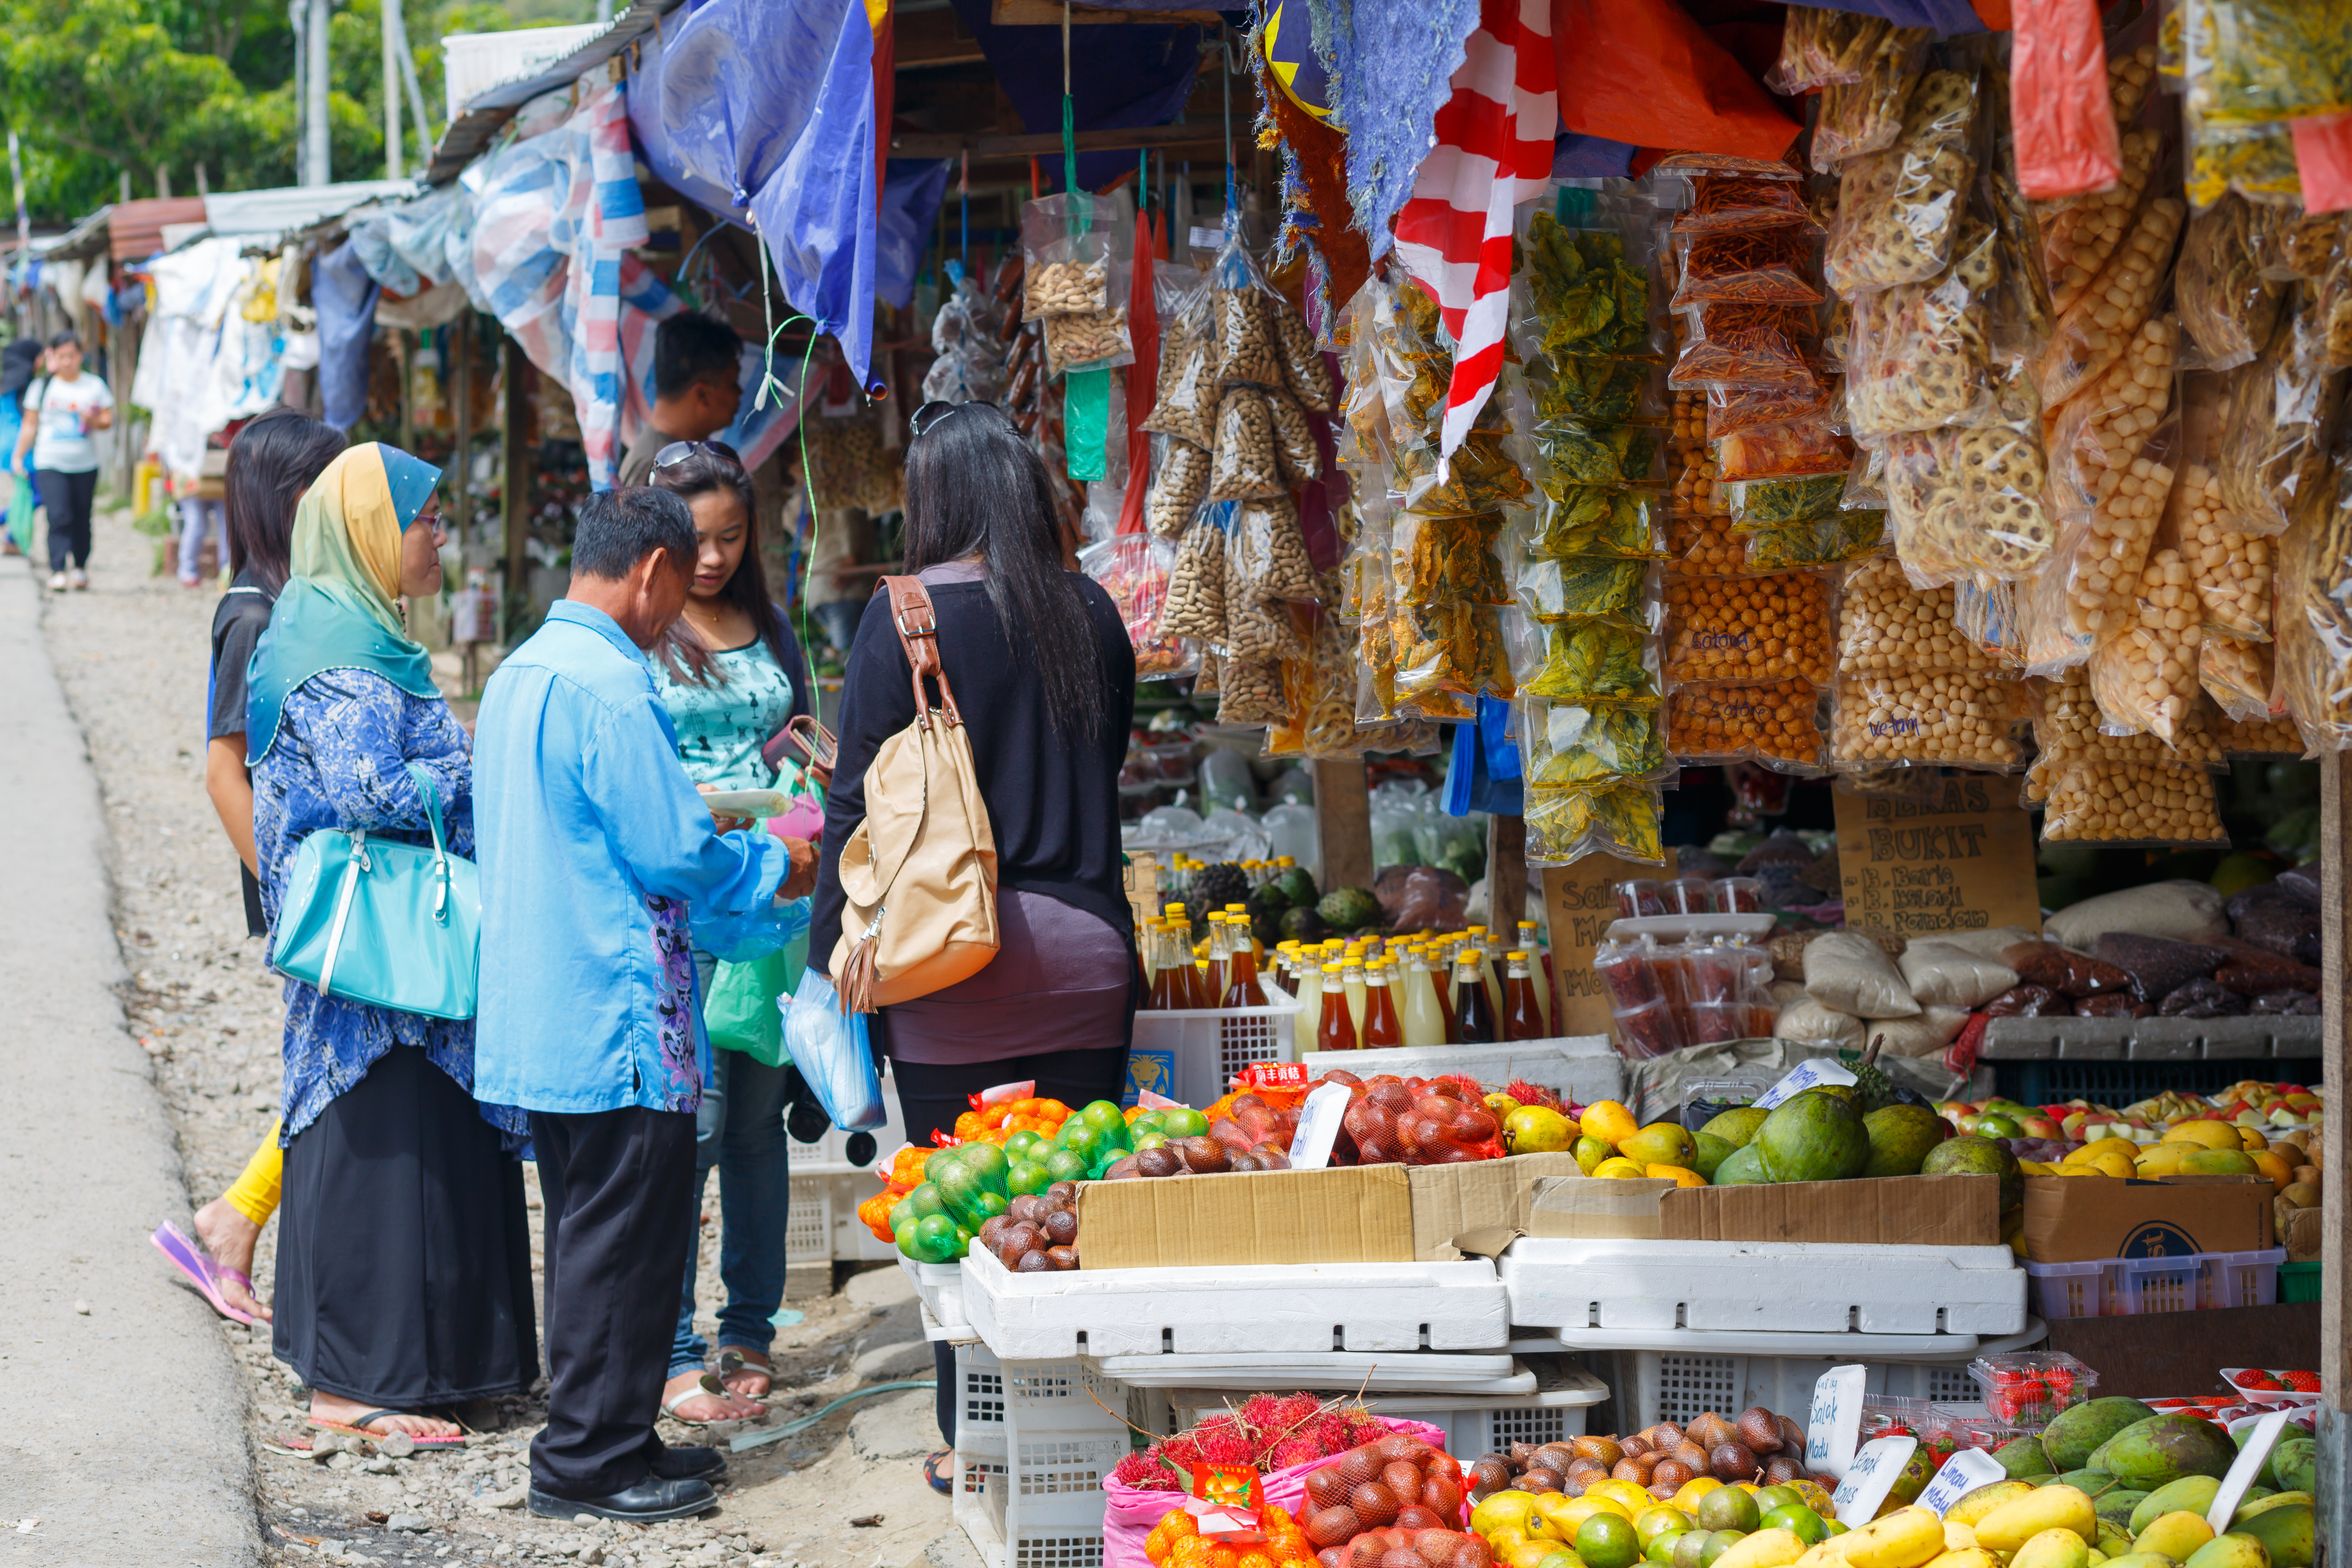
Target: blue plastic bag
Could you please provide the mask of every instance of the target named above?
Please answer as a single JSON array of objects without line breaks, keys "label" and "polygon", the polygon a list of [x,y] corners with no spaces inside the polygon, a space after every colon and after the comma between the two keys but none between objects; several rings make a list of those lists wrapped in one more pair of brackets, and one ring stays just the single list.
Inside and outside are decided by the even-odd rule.
[{"label": "blue plastic bag", "polygon": [[871,1130],[882,1126],[886,1114],[869,1042],[867,1015],[845,1015],[837,993],[824,970],[811,963],[792,998],[782,1001],[785,1051],[835,1126],[846,1131]]},{"label": "blue plastic bag", "polygon": [[706,916],[690,912],[689,931],[696,945],[727,963],[748,963],[773,954],[807,931],[812,921],[813,900],[804,897],[784,903],[768,902],[742,916]]}]

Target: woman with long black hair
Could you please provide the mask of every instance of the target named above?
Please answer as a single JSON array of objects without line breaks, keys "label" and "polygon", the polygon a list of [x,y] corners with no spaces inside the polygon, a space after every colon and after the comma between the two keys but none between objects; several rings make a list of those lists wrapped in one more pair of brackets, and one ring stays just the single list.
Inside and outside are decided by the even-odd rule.
[{"label": "woman with long black hair", "polygon": [[[1064,567],[1053,479],[1010,418],[992,404],[927,405],[913,417],[907,463],[906,572],[922,580],[936,609],[938,649],[966,727],[998,857],[999,953],[979,973],[931,995],[883,1008],[878,1016],[910,1141],[951,1130],[970,1094],[1000,1083],[1033,1079],[1036,1093],[1076,1106],[1121,1094],[1139,973],[1124,889],[1117,787],[1133,704],[1136,667],[1118,612],[1101,585]],[[846,662],[837,762],[827,807],[809,952],[812,963],[831,963],[844,909],[839,857],[864,816],[864,773],[882,742],[915,719],[912,673],[883,594],[868,601]],[[944,1343],[940,1352],[940,1428],[952,1448],[955,1367]],[[926,1467],[940,1490],[948,1487],[936,1454]]]}]

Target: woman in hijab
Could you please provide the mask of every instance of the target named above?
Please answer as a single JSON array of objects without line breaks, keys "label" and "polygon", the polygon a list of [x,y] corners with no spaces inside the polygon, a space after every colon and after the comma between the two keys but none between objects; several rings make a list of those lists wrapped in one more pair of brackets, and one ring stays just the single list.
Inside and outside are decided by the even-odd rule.
[{"label": "woman in hijab", "polygon": [[[538,1372],[529,1238],[519,1152],[528,1132],[521,1112],[473,1100],[474,1026],[327,996],[288,977],[281,1102],[285,1168],[276,1280],[274,1351],[311,1390],[311,1425],[377,1437],[398,1429],[425,1447],[463,1443],[456,1424],[421,1413],[526,1389]],[[276,931],[301,841],[324,828],[429,844],[427,807],[409,764],[431,778],[451,853],[474,854],[468,739],[432,682],[427,653],[407,636],[398,597],[438,591],[443,535],[432,497],[440,471],[389,446],[368,443],[337,457],[302,498],[294,521],[289,580],[254,656],[247,715],[264,911]]]}]

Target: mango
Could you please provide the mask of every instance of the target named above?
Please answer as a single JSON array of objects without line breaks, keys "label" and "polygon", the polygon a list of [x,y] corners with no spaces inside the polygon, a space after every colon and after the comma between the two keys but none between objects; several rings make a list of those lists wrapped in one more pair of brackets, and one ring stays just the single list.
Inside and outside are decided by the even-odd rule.
[{"label": "mango", "polygon": [[2095,1550],[2111,1558],[2131,1554],[2131,1543],[2129,1539],[2102,1521],[2098,1539],[2093,1543]]},{"label": "mango", "polygon": [[1999,1505],[1974,1524],[1980,1547],[1997,1553],[2015,1552],[2031,1538],[2051,1529],[2067,1529],[2086,1541],[2096,1537],[2097,1522],[2093,1499],[2075,1487],[2053,1483]]},{"label": "mango", "polygon": [[1871,1147],[1862,1115],[1852,1101],[1814,1089],[1801,1093],[1772,1110],[1759,1129],[1751,1146],[1759,1151],[1764,1174],[1773,1182],[1838,1180],[1859,1174],[1870,1158]]},{"label": "mango", "polygon": [[2192,1152],[2181,1160],[2179,1168],[2180,1173],[2211,1175],[2251,1175],[2263,1173],[2250,1154],[2241,1150],[2224,1149],[2210,1149]]},{"label": "mango", "polygon": [[2095,1499],[2099,1519],[2104,1526],[2112,1525],[2119,1531],[2126,1531],[2130,1518],[2147,1494],[2143,1491],[2117,1487]]},{"label": "mango", "polygon": [[1843,1561],[1842,1554],[1843,1538],[1832,1537],[1810,1547],[1793,1568],[1843,1568]]},{"label": "mango", "polygon": [[1726,1140],[1703,1130],[1695,1136],[1695,1150],[1690,1162],[1690,1168],[1711,1184],[1716,1172],[1725,1161],[1737,1151],[1737,1146]]},{"label": "mango", "polygon": [[1882,1107],[1864,1116],[1864,1124],[1869,1146],[1869,1157],[1861,1173],[1865,1176],[1889,1176],[1916,1174],[1927,1154],[1943,1140],[1944,1129],[1940,1117],[1926,1107],[1899,1104]]},{"label": "mango", "polygon": [[1914,1506],[1901,1508],[1837,1539],[1843,1543],[1843,1560],[1853,1568],[1920,1568],[1945,1552],[1942,1521],[1930,1510]]},{"label": "mango", "polygon": [[1957,1523],[1973,1528],[1997,1508],[2036,1489],[2032,1482],[2021,1479],[2011,1479],[1981,1486],[1965,1494],[1948,1510],[1944,1517],[1948,1524]]},{"label": "mango", "polygon": [[1639,1131],[1617,1141],[1620,1154],[1644,1165],[1664,1164],[1687,1168],[1696,1146],[1693,1135],[1677,1122],[1657,1121],[1643,1127]]},{"label": "mango", "polygon": [[2011,1557],[2010,1568],[2088,1568],[2087,1554],[2089,1549],[2084,1537],[2068,1529],[2055,1528],[2038,1532],[2019,1547]]},{"label": "mango", "polygon": [[2184,1563],[2184,1568],[2271,1568],[2268,1549],[2262,1541],[2250,1534],[2232,1532],[2219,1536],[2200,1546]]},{"label": "mango", "polygon": [[2178,1123],[2165,1132],[2159,1142],[2166,1143],[2192,1143],[2214,1150],[2239,1150],[2241,1145],[2236,1127],[2225,1121],[2200,1118]]},{"label": "mango", "polygon": [[2088,1163],[2105,1154],[2119,1153],[2128,1160],[2136,1155],[2139,1146],[2126,1138],[2105,1137],[2086,1143],[2066,1155],[2061,1163],[2065,1164]]},{"label": "mango", "polygon": [[1977,1548],[1949,1550],[1931,1561],[1927,1568],[1999,1568],[1998,1562],[1991,1554]]},{"label": "mango", "polygon": [[1723,1112],[1712,1119],[1699,1130],[1700,1133],[1720,1138],[1736,1149],[1747,1145],[1770,1112],[1766,1110],[1751,1106],[1741,1106]]},{"label": "mango", "polygon": [[2180,1161],[2193,1149],[2200,1146],[2193,1143],[2169,1142],[2146,1146],[2134,1161],[2138,1174],[2147,1177],[2178,1173]]},{"label": "mango", "polygon": [[1714,1568],[1787,1568],[1805,1553],[1806,1543],[1790,1530],[1773,1528],[1750,1532],[1717,1557]]},{"label": "mango", "polygon": [[2158,1553],[2127,1552],[2109,1557],[2108,1568],[2180,1568],[2174,1560]]},{"label": "mango", "polygon": [[1972,1526],[1954,1521],[1948,1516],[1944,1522],[1944,1545],[1947,1552],[1975,1550],[1977,1546]]},{"label": "mango", "polygon": [[2226,1433],[2197,1415],[2175,1414],[2149,1417],[2123,1429],[2092,1453],[2090,1467],[2105,1470],[2128,1486],[2153,1489],[2188,1475],[2224,1476],[2236,1458],[2236,1447]]},{"label": "mango", "polygon": [[2271,1468],[2282,1489],[2309,1493],[2315,1491],[2316,1477],[2316,1442],[2308,1436],[2283,1439],[2273,1451]]},{"label": "mango", "polygon": [[1929,1151],[1919,1165],[1921,1173],[1989,1173],[2000,1178],[1999,1205],[2004,1214],[2022,1202],[2022,1176],[2016,1160],[2002,1144],[1984,1136],[1964,1135],[1943,1141]]},{"label": "mango", "polygon": [[2012,1479],[2053,1474],[2040,1437],[2030,1436],[2011,1440],[1995,1449],[1992,1457],[2001,1463],[2007,1475]]},{"label": "mango", "polygon": [[1754,1184],[1766,1184],[1774,1180],[1765,1171],[1760,1145],[1752,1142],[1736,1150],[1721,1161],[1711,1179],[1712,1185]]},{"label": "mango", "polygon": [[2250,1535],[2266,1550],[2272,1568],[2308,1568],[2314,1558],[2315,1542],[2314,1511],[2308,1501],[2271,1508],[2249,1518],[2242,1512],[2231,1521],[2231,1534]]},{"label": "mango", "polygon": [[2147,1405],[2127,1398],[2113,1397],[2090,1400],[2059,1414],[2041,1434],[2040,1446],[2053,1472],[2062,1472],[2084,1468],[2091,1453],[2117,1433],[2156,1415]]},{"label": "mango", "polygon": [[2156,1552],[2184,1561],[2199,1548],[2214,1538],[2214,1532],[2201,1515],[2183,1510],[2168,1512],[2158,1517],[2134,1536],[2132,1544],[2135,1551]]},{"label": "mango", "polygon": [[2126,1526],[2136,1537],[2160,1518],[2178,1510],[2201,1515],[2210,1509],[2221,1486],[2219,1478],[2198,1475],[2180,1479],[2151,1491],[2135,1510]]},{"label": "mango", "polygon": [[2084,1491],[2096,1500],[2116,1486],[2116,1478],[2105,1471],[2088,1468],[2063,1473],[2057,1479],[2060,1483],[2074,1486]]},{"label": "mango", "polygon": [[2255,1499],[2250,1488],[2247,1500],[2243,1501],[2233,1515],[2230,1526],[2231,1530],[2239,1530],[2242,1521],[2280,1507],[2312,1506],[2315,1500],[2310,1493],[2297,1491],[2279,1492]]}]

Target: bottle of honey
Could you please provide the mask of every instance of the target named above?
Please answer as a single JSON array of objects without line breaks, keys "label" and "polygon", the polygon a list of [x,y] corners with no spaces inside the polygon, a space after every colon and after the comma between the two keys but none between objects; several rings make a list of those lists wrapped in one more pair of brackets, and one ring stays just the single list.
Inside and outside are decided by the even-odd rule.
[{"label": "bottle of honey", "polygon": [[1506,954],[1502,1033],[1504,1040],[1512,1042],[1542,1038],[1547,1026],[1538,1003],[1538,993],[1530,974],[1528,953],[1515,950]]},{"label": "bottle of honey", "polygon": [[1391,965],[1384,962],[1369,966],[1365,974],[1366,990],[1365,1026],[1361,1039],[1363,1049],[1401,1046],[1404,1043],[1401,1023],[1391,997]]},{"label": "bottle of honey", "polygon": [[1322,966],[1321,1010],[1315,1047],[1319,1051],[1358,1049],[1358,1037],[1350,1014],[1340,964],[1327,963]]},{"label": "bottle of honey", "polygon": [[1481,952],[1474,947],[1465,947],[1459,953],[1454,965],[1454,1008],[1455,1043],[1468,1045],[1496,1043],[1499,1034],[1495,1008],[1489,1000],[1481,973]]}]

